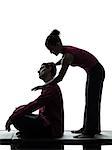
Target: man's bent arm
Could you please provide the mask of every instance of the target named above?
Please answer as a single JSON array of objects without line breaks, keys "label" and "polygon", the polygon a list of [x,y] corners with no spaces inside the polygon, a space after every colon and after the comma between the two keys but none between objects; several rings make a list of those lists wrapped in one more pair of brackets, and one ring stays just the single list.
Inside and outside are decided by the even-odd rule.
[{"label": "man's bent arm", "polygon": [[58,93],[55,92],[55,87],[53,87],[49,89],[50,90],[45,93],[40,95],[37,99],[32,102],[28,103],[30,104],[24,105],[26,106],[22,108],[24,109],[21,109],[12,114],[9,118],[13,121],[13,119],[17,118],[18,117],[24,116],[26,114],[31,113],[46,105],[49,101],[53,99],[54,95]]}]

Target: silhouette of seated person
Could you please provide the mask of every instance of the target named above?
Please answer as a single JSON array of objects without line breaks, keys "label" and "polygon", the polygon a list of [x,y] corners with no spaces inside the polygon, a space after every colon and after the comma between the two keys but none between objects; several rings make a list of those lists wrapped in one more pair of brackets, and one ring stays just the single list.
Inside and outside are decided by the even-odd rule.
[{"label": "silhouette of seated person", "polygon": [[[6,130],[10,131],[10,125],[13,124],[16,129],[19,130],[18,135],[21,136],[25,136],[48,137],[60,137],[63,135],[64,129],[64,119],[63,100],[61,90],[57,84],[51,84],[42,89],[41,95],[38,98],[31,102],[25,105],[20,106],[17,108],[16,109],[9,118],[6,123]],[[39,72],[38,70],[39,76],[39,78],[43,80],[45,83],[53,79],[56,73],[56,67],[54,63],[43,63],[41,66]],[[35,110],[39,110],[39,114],[32,114],[32,112],[37,111]],[[36,89],[31,89],[34,90]]]}]

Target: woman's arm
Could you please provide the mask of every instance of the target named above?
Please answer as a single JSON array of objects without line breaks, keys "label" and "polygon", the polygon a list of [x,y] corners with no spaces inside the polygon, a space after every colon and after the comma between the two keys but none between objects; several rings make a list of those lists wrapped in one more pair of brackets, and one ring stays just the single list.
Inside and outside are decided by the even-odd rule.
[{"label": "woman's arm", "polygon": [[51,80],[41,87],[47,86],[48,84],[52,84],[57,83],[63,80],[64,77],[66,73],[69,66],[70,65],[72,64],[73,60],[73,55],[68,53],[67,54],[66,53],[62,59],[62,66],[60,71],[57,77]]},{"label": "woman's arm", "polygon": [[38,86],[32,89],[32,90],[36,90],[35,91],[39,89],[41,89],[46,86],[50,84],[53,84],[58,83],[63,80],[64,77],[66,73],[69,66],[70,65],[72,64],[74,58],[72,54],[68,53],[66,54],[65,54],[61,61],[62,65],[61,69],[57,77],[51,80],[45,84],[41,86]]},{"label": "woman's arm", "polygon": [[61,63],[62,59],[61,59],[54,65],[58,66],[56,65],[61,65]]},{"label": "woman's arm", "polygon": [[[42,86],[43,87],[48,86],[46,85],[58,83],[61,81],[62,81],[62,80],[66,73],[69,66],[68,64],[64,65],[66,64],[62,64],[62,66],[58,76],[55,78],[51,80]],[[40,87],[41,89],[41,86]]]},{"label": "woman's arm", "polygon": [[61,81],[62,81],[68,69],[69,65],[71,65],[73,61],[73,55],[69,53],[66,53],[62,59],[61,60],[62,66],[60,71],[57,77],[53,79],[52,83],[55,82],[53,83],[57,83]]}]

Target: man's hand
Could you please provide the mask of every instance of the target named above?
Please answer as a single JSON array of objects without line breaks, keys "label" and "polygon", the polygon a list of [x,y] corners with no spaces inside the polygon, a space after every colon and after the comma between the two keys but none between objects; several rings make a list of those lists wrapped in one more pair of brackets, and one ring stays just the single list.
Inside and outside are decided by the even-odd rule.
[{"label": "man's hand", "polygon": [[8,119],[5,126],[5,129],[9,131],[8,132],[11,130],[10,126],[12,123],[13,122],[9,119]]},{"label": "man's hand", "polygon": [[43,88],[43,86],[39,86],[35,87],[32,89],[31,90],[31,91],[35,91]]}]

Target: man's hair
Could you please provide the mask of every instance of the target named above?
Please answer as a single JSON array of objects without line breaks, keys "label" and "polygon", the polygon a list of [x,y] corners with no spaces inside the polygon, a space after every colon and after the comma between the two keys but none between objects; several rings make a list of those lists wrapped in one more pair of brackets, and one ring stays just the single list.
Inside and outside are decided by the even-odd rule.
[{"label": "man's hair", "polygon": [[45,63],[41,64],[46,66],[46,68],[51,67],[51,74],[53,78],[55,76],[57,71],[55,63],[51,62],[47,63]]}]

